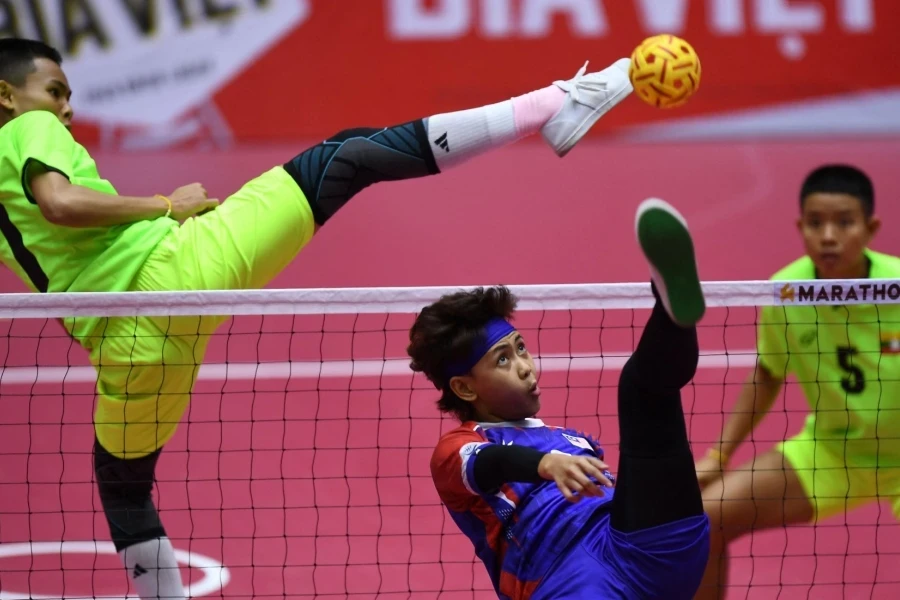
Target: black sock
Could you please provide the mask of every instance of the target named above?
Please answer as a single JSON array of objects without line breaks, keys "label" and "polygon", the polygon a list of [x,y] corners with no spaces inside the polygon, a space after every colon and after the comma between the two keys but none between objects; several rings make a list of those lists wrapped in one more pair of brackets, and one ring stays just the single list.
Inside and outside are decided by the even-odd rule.
[{"label": "black sock", "polygon": [[285,170],[292,176],[306,196],[317,224],[322,225],[359,191],[376,182],[417,178],[439,173],[422,119],[383,129],[361,128],[345,130],[300,154],[284,165]]},{"label": "black sock", "polygon": [[647,322],[636,349],[620,375],[618,399],[622,452],[628,452],[638,456],[658,456],[676,448],[687,447],[687,437],[679,391],[693,378],[699,359],[699,349],[696,329],[679,327],[671,319],[658,300]]},{"label": "black sock", "polygon": [[693,377],[699,360],[699,352],[696,328],[681,328],[672,322],[658,299],[637,347],[620,374],[618,397],[618,416],[620,432],[620,457],[612,513],[612,526],[621,531],[630,532],[703,514],[702,500],[686,429],[680,391]]}]

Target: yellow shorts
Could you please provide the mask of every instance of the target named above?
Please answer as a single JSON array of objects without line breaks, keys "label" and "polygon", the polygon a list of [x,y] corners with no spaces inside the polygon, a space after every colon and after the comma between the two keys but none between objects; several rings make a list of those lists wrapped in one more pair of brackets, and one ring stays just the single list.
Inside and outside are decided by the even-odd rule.
[{"label": "yellow shorts", "polygon": [[779,444],[777,448],[789,462],[795,471],[807,496],[813,505],[814,513],[813,521],[826,519],[869,503],[888,501],[891,505],[894,516],[900,521],[900,467],[893,463],[888,466],[855,466],[847,458],[847,444],[842,440],[816,440],[811,427],[805,427],[799,434]]},{"label": "yellow shorts", "polygon": [[[249,182],[214,211],[188,220],[160,242],[132,283],[131,291],[179,291],[262,288],[285,268],[314,235],[315,223],[308,202],[297,184],[280,166]],[[116,317],[103,320],[93,340],[90,358],[98,372],[98,400],[95,412],[95,429],[99,440],[107,451],[122,458],[139,458],[155,451],[172,437],[185,411],[210,338],[217,327],[227,320],[227,316],[200,317]]]}]

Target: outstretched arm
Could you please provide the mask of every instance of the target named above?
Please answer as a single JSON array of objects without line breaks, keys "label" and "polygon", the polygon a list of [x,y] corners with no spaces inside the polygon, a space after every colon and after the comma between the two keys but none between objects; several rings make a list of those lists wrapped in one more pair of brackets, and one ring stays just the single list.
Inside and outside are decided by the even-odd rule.
[{"label": "outstretched arm", "polygon": [[768,413],[777,398],[783,384],[783,379],[776,377],[763,365],[759,365],[748,377],[742,387],[734,408],[725,423],[719,440],[705,457],[698,462],[697,467],[698,478],[702,488],[720,476],[721,472],[740,445]]},{"label": "outstretched arm", "polygon": [[737,449],[771,409],[782,388],[785,377],[791,370],[790,350],[788,344],[786,313],[781,307],[765,306],[760,312],[757,330],[757,346],[758,360],[756,368],[750,374],[742,387],[732,413],[725,423],[719,440],[696,465],[699,482],[704,487],[719,477]]},{"label": "outstretched arm", "polygon": [[727,457],[732,456],[734,452],[769,411],[777,398],[783,384],[783,380],[771,374],[764,366],[760,365],[755,370],[748,378],[743,385],[734,409],[725,424],[720,441],[720,452]]},{"label": "outstretched arm", "polygon": [[101,192],[71,183],[68,178],[60,173],[35,165],[27,173],[28,190],[44,216],[49,222],[59,225],[78,228],[111,226],[158,218],[166,215],[171,210],[170,215],[178,221],[218,205],[218,200],[207,198],[206,192],[200,184],[193,184],[179,188],[168,197],[169,202],[162,196],[144,197],[120,196]]}]

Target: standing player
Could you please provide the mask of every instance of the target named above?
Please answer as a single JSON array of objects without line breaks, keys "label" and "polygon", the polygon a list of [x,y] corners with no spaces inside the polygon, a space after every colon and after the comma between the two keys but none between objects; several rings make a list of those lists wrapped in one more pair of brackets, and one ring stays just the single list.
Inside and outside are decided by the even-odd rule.
[{"label": "standing player", "polygon": [[[351,197],[372,183],[433,175],[485,152],[539,131],[559,157],[567,154],[597,120],[631,93],[626,58],[600,72],[586,74],[584,66],[574,78],[498,104],[416,120],[392,127],[347,129],[250,181],[220,207],[197,182],[163,196],[123,197],[99,173],[88,152],[67,131],[73,117],[69,86],[58,51],[32,40],[2,39],[0,47],[0,258],[35,292],[99,292],[262,288],[287,266],[312,237]],[[150,497],[156,466],[163,445],[171,438],[185,410],[211,334],[225,318],[118,318],[66,319],[65,328],[87,350],[98,374],[95,457],[96,482],[114,543],[141,598],[185,598],[173,549]]]},{"label": "standing player", "polygon": [[703,315],[705,304],[697,275],[693,246],[686,224],[674,209],[659,200],[648,200],[638,209],[637,236],[650,265],[656,302],[637,347],[619,375],[618,414],[621,441],[619,471],[614,490],[601,447],[583,433],[546,425],[534,417],[540,408],[537,372],[522,335],[509,322],[517,301],[504,286],[450,294],[424,309],[411,329],[409,350],[413,370],[422,372],[442,392],[438,408],[457,417],[462,425],[441,437],[431,460],[432,476],[441,500],[460,529],[470,538],[501,599],[518,600],[612,599],[690,599],[697,589],[709,554],[709,531],[685,426],[679,390],[692,379],[700,356],[695,325]]},{"label": "standing player", "polygon": [[[894,348],[900,337],[900,305],[864,305],[763,308],[758,329],[758,366],[744,385],[718,443],[696,464],[711,525],[711,556],[698,599],[725,597],[728,571],[727,544],[748,532],[829,518],[880,498],[890,498],[895,516],[900,517],[900,356]],[[773,280],[900,278],[900,259],[867,249],[881,223],[874,215],[873,185],[865,174],[852,166],[830,165],[813,170],[801,188],[798,227],[808,253],[774,275]],[[789,374],[794,374],[812,409],[801,432],[737,469],[726,471],[732,455],[771,408]]]}]

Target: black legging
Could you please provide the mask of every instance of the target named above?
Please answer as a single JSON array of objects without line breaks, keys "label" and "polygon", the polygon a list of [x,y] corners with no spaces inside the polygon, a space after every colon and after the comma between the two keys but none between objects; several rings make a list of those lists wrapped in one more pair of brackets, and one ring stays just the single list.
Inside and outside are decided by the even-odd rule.
[{"label": "black legging", "polygon": [[426,121],[418,120],[386,128],[357,128],[341,131],[324,142],[306,150],[284,165],[285,169],[299,185],[309,203],[315,222],[321,226],[356,194],[368,186],[380,182],[418,178],[439,173],[427,134]]},{"label": "black legging", "polygon": [[157,450],[149,455],[135,459],[122,459],[114,456],[104,449],[95,437],[94,452],[94,462],[96,479],[99,495],[110,530],[111,538],[118,552],[130,546],[161,537],[166,537],[166,533],[152,500],[152,490],[155,479],[155,468],[162,450]]},{"label": "black legging", "polygon": [[619,531],[631,532],[703,514],[702,500],[684,420],[680,391],[693,377],[699,360],[697,333],[695,327],[683,328],[673,323],[658,299],[636,348],[620,374],[618,393],[618,414],[620,433],[620,456],[611,517],[611,525]]}]

